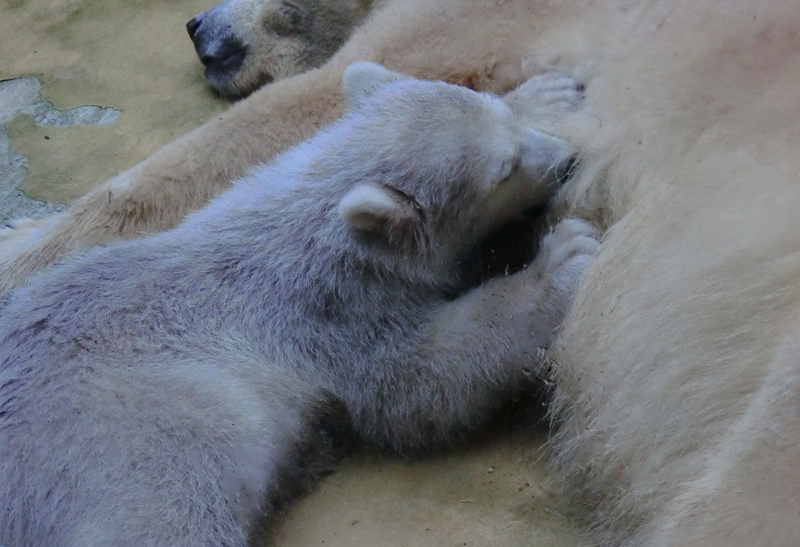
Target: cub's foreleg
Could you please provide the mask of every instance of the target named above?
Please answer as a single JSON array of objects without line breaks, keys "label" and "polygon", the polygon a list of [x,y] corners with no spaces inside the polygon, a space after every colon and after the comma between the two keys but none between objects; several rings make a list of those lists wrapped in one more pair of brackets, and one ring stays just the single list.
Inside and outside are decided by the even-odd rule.
[{"label": "cub's foreleg", "polygon": [[476,425],[505,398],[518,390],[543,363],[543,349],[549,346],[572,301],[580,279],[599,247],[597,230],[590,224],[578,219],[566,219],[544,238],[538,256],[529,267],[514,275],[493,279],[435,311],[421,328],[417,347],[401,349],[401,355],[387,356],[386,362],[367,364],[356,371],[356,378],[346,399],[357,431],[368,444],[404,451],[411,451],[443,444],[456,433]]}]

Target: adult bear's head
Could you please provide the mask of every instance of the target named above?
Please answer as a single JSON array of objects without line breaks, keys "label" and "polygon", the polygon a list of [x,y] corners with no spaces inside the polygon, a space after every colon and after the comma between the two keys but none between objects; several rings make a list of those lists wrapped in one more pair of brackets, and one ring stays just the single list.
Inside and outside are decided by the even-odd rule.
[{"label": "adult bear's head", "polygon": [[372,5],[372,0],[225,0],[213,8],[200,13],[187,23],[187,29],[200,59],[205,66],[204,78],[222,96],[241,97],[272,81],[294,75],[321,65],[334,54],[349,36],[353,28],[363,20]]}]

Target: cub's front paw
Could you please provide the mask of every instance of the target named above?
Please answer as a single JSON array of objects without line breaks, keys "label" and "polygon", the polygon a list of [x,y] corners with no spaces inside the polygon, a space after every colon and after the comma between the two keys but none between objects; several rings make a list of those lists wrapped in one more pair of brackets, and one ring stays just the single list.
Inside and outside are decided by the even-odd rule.
[{"label": "cub's front paw", "polygon": [[[558,223],[553,230],[543,238],[535,259],[525,270],[507,278],[506,282],[510,287],[503,305],[513,310],[513,319],[522,331],[514,337],[511,345],[519,355],[532,356],[540,363],[570,308],[581,278],[599,249],[599,231],[591,223],[575,218],[568,218]],[[514,327],[506,327],[507,331],[512,332]]]},{"label": "cub's front paw", "polygon": [[547,110],[553,112],[576,112],[581,105],[583,98],[584,86],[567,74],[553,71],[534,76],[506,95],[505,100],[515,112],[523,113],[529,110]]},{"label": "cub's front paw", "polygon": [[550,284],[555,293],[561,298],[566,297],[566,304],[570,303],[583,274],[598,252],[600,245],[600,237],[599,230],[592,224],[584,220],[576,218],[566,218],[558,223],[554,229],[543,238],[539,252],[533,266],[538,267],[543,280]]}]

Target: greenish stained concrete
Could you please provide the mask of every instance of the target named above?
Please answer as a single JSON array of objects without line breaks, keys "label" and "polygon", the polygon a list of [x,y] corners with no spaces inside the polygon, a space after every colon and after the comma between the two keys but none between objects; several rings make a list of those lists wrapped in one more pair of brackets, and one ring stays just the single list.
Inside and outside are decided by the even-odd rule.
[{"label": "greenish stained concrete", "polygon": [[[56,129],[48,133],[62,134],[58,129],[76,126],[94,126],[99,129],[113,125],[121,114],[119,110],[94,106],[81,106],[66,110],[55,109],[51,103],[41,98],[41,83],[34,76],[0,81],[0,221],[5,221],[13,217],[36,217],[62,209],[61,204],[37,200],[21,191],[19,187],[26,177],[28,162],[26,156],[11,152],[9,134],[17,134],[15,122],[19,120],[27,120],[38,127]],[[35,133],[30,129],[19,132],[25,136]],[[46,133],[42,138],[48,142],[50,138]],[[65,164],[75,158],[65,158]],[[60,183],[54,189],[63,190]]]},{"label": "greenish stained concrete", "polygon": [[110,107],[123,112],[113,126],[102,128],[43,128],[20,116],[8,124],[7,132],[12,152],[27,157],[26,174],[19,189],[39,200],[67,203],[106,179],[146,158],[161,146],[196,127],[229,105],[211,92],[202,80],[202,70],[183,25],[197,13],[213,5],[214,0],[46,0],[0,2],[0,80],[32,76],[41,80],[43,98],[62,111],[87,104]]}]

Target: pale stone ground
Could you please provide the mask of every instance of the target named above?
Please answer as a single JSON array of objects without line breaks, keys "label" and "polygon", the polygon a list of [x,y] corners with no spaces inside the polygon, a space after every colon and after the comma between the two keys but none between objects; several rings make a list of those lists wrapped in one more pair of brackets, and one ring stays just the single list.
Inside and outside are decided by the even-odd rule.
[{"label": "pale stone ground", "polygon": [[[27,172],[18,189],[39,200],[67,203],[110,176],[139,162],[164,144],[187,132],[227,106],[204,85],[200,67],[183,25],[196,13],[213,5],[213,0],[4,0],[0,4],[0,80],[35,78],[41,82],[41,97],[59,111],[87,105],[116,109],[122,113],[110,125],[59,123],[57,127],[25,114],[24,109],[39,93],[32,88],[22,94],[22,104],[0,109],[0,156],[3,160],[3,133],[8,136],[14,159],[19,166],[21,154],[27,158],[25,165]],[[0,91],[0,105],[9,93],[8,82]],[[4,172],[0,187],[9,185]],[[15,88],[24,87],[19,81]]]},{"label": "pale stone ground", "polygon": [[[120,114],[119,110],[94,106],[82,106],[66,110],[58,110],[48,101],[41,99],[41,83],[37,77],[22,77],[0,82],[0,222],[12,217],[37,217],[61,210],[66,206],[59,203],[39,200],[31,197],[19,188],[28,173],[28,161],[26,156],[12,151],[6,125],[17,117],[26,116],[37,126],[60,128],[78,126],[108,127],[116,122]],[[47,134],[43,136],[44,141],[51,140]]]},{"label": "pale stone ground", "polygon": [[[216,0],[3,0],[0,9],[0,225],[11,217],[43,214],[58,209],[108,177],[139,162],[161,146],[227,108],[202,82],[201,70],[183,26],[196,13],[213,5]],[[424,460],[404,461],[384,457],[357,455],[347,459],[338,471],[323,480],[315,492],[298,501],[279,519],[280,525],[258,543],[287,547],[319,545],[348,547],[385,546],[571,546],[581,544],[578,527],[564,515],[570,510],[546,485],[544,432],[511,429],[498,431],[492,439]]]}]

